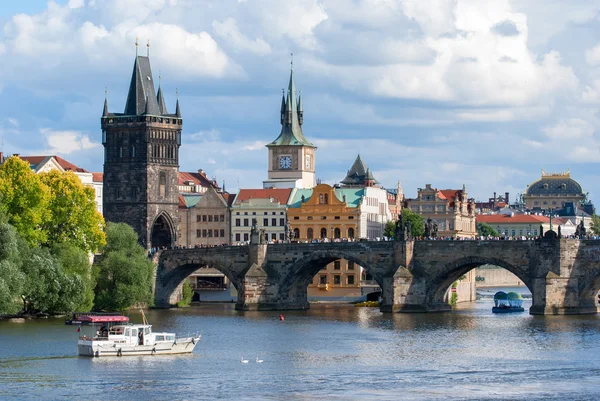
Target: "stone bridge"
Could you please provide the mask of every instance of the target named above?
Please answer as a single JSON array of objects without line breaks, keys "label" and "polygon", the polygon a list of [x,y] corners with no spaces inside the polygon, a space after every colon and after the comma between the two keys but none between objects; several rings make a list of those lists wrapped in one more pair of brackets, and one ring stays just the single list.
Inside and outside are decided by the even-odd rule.
[{"label": "stone bridge", "polygon": [[240,246],[167,250],[160,254],[156,273],[155,294],[156,306],[167,307],[177,302],[177,289],[184,279],[201,266],[210,266],[222,272],[238,290],[237,310],[279,310],[308,309],[307,288],[314,275],[329,263],[338,259],[347,259],[366,269],[382,288],[381,312],[434,312],[451,310],[443,295],[451,284],[472,269],[486,263],[502,267],[513,273],[526,284],[532,294],[531,314],[582,314],[597,313],[596,296],[600,287],[600,241],[568,239],[539,239],[527,241],[418,241],[267,244],[254,244]]}]

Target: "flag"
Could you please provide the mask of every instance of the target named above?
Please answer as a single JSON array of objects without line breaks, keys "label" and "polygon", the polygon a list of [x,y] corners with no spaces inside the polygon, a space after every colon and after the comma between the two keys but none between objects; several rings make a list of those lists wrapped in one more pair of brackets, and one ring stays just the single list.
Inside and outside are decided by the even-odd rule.
[{"label": "flag", "polygon": [[78,325],[77,332],[79,333],[81,331],[81,327],[79,326]]}]

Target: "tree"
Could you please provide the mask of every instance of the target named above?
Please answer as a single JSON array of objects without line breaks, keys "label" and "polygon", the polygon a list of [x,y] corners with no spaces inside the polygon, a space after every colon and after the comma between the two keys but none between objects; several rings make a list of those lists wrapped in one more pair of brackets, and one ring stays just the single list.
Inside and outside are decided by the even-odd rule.
[{"label": "tree", "polygon": [[407,208],[402,208],[402,215],[405,226],[410,220],[411,228],[411,234],[413,238],[417,238],[423,236],[425,232],[425,227],[424,220],[422,216],[412,211]]},{"label": "tree", "polygon": [[64,243],[54,246],[50,251],[60,264],[63,274],[71,277],[75,277],[81,281],[81,286],[76,297],[72,300],[75,305],[73,310],[80,311],[89,311],[93,308],[95,280],[93,276],[88,253],[81,249],[70,243]]},{"label": "tree", "polygon": [[47,205],[49,198],[48,188],[41,182],[40,177],[33,172],[28,162],[14,156],[7,159],[0,167],[0,210],[7,215],[8,221],[29,244],[34,246],[47,240],[47,231],[40,229],[49,216]]},{"label": "tree", "polygon": [[388,221],[385,226],[383,235],[386,237],[395,239],[396,235],[395,236],[396,224],[394,221]]},{"label": "tree", "polygon": [[49,217],[42,225],[42,229],[48,233],[46,245],[51,247],[57,244],[69,242],[86,251],[94,253],[107,242],[104,230],[104,220],[101,214],[96,210],[95,195],[93,188],[85,186],[73,172],[60,172],[56,170],[40,174],[41,182],[47,186],[50,194],[48,203]]},{"label": "tree", "polygon": [[185,307],[190,305],[191,304],[194,293],[192,286],[189,281],[188,279],[185,279],[182,285],[182,292],[181,299],[177,304],[178,307]]},{"label": "tree", "polygon": [[592,232],[596,235],[600,235],[600,216],[599,216],[595,214],[593,216],[592,214],[592,219],[591,228]]},{"label": "tree", "polygon": [[24,311],[28,313],[33,313],[42,312],[46,313],[69,312],[74,311],[81,301],[81,290],[83,283],[79,276],[65,274],[58,260],[49,253],[48,249],[38,248],[33,248],[27,258],[27,262],[22,265],[26,276],[23,292]]},{"label": "tree", "polygon": [[96,267],[97,271],[97,278],[95,308],[101,310],[124,310],[140,303],[152,304],[152,285],[154,266],[147,256],[146,250],[138,244],[138,237],[134,230],[129,225],[122,223],[108,223],[106,227],[107,243]]},{"label": "tree", "polygon": [[499,233],[490,225],[486,223],[480,222],[481,223],[477,223],[476,227],[477,229],[478,235],[483,236],[490,236],[494,237],[499,236]]},{"label": "tree", "polygon": [[0,226],[0,314],[10,314],[18,312],[21,308],[21,300],[20,296],[22,292],[23,284],[25,277],[21,269],[21,260],[19,250],[18,235],[13,227],[3,222]]}]

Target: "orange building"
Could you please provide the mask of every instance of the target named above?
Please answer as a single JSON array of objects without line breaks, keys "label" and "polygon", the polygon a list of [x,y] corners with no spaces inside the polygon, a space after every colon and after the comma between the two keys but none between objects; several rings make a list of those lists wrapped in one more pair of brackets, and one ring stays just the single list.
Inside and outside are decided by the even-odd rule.
[{"label": "orange building", "polygon": [[[364,192],[363,188],[335,188],[325,184],[320,184],[311,189],[295,189],[288,206],[288,220],[294,233],[294,241],[350,241],[358,236],[360,209],[360,202]],[[341,259],[330,263],[316,274],[308,288],[308,299],[325,299],[347,301],[360,299],[361,294],[360,281],[362,268],[350,261]]]}]

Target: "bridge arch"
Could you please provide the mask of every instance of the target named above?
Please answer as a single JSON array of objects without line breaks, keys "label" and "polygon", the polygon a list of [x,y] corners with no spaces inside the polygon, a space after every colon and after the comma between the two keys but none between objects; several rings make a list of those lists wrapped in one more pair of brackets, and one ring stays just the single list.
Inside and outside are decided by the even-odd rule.
[{"label": "bridge arch", "polygon": [[236,289],[239,295],[242,285],[239,275],[233,267],[222,263],[218,258],[210,257],[193,257],[181,259],[176,256],[171,257],[166,250],[160,257],[156,275],[155,302],[157,306],[167,306],[175,304],[177,301],[174,297],[176,289],[186,279],[194,272],[203,266],[207,266],[215,269],[224,274]]},{"label": "bridge arch", "polygon": [[151,227],[150,246],[152,248],[168,248],[176,242],[176,231],[175,229],[176,225],[170,215],[165,211],[161,211],[154,219]]},{"label": "bridge arch", "polygon": [[599,293],[600,287],[600,264],[588,270],[587,274],[584,274],[580,279],[581,281],[579,295],[579,301],[582,308],[591,311],[589,312],[598,311],[598,305],[600,302],[600,297]]},{"label": "bridge arch", "polygon": [[498,258],[474,256],[468,256],[453,260],[445,265],[442,271],[434,277],[430,277],[430,284],[428,294],[428,298],[429,302],[436,303],[443,302],[444,295],[450,286],[461,277],[473,269],[486,264],[497,266],[505,269],[517,276],[527,287],[532,292],[532,298],[535,298],[533,283],[529,275],[528,270],[524,269]]},{"label": "bridge arch", "polygon": [[[383,278],[376,266],[370,262],[351,253],[340,250],[314,251],[308,257],[304,257],[297,261],[289,265],[287,274],[279,280],[279,293],[284,294],[289,294],[289,298],[297,300],[302,303],[308,308],[308,303],[307,290],[314,277],[318,272],[329,264],[337,260],[342,259],[354,262],[355,266],[359,266],[363,268],[372,275],[374,280],[383,288]],[[360,281],[360,276],[357,269],[356,279]]]}]

